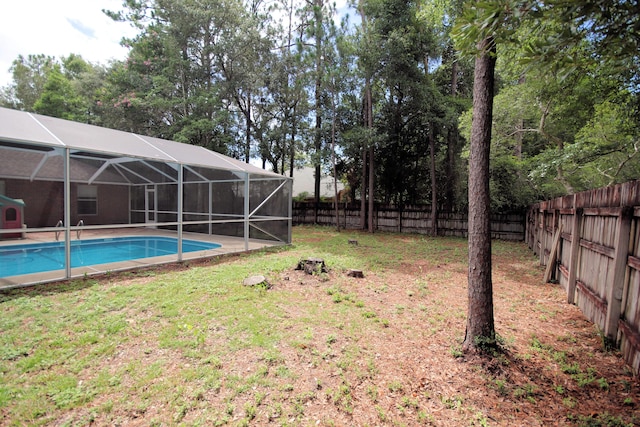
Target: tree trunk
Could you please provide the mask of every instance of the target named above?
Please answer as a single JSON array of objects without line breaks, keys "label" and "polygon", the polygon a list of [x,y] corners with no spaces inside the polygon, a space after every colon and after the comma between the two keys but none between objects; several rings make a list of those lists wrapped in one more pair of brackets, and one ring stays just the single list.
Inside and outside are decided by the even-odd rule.
[{"label": "tree trunk", "polygon": [[[368,223],[368,227],[369,231],[373,231],[373,199],[374,195],[373,190],[373,170],[374,166],[373,157],[373,141],[371,140],[373,133],[373,112],[371,86],[371,77],[369,70],[365,70],[366,75],[365,80],[365,87],[363,107],[363,124],[367,131],[367,144],[363,144],[362,149],[362,168],[361,203],[361,225],[363,230],[367,224],[366,214],[367,202],[366,204],[367,189],[368,191],[369,202]],[[363,0],[358,0],[358,10],[360,14],[362,22],[362,28],[365,35],[367,34],[367,17],[364,11]],[[367,175],[367,158],[369,158],[369,172]]]},{"label": "tree trunk", "polygon": [[[428,126],[429,127],[428,136],[430,163],[431,198],[431,232],[432,236],[437,236],[437,224],[438,212],[437,195],[436,172],[435,147],[434,127],[434,123],[429,123]],[[428,75],[429,68],[428,55],[425,55],[424,62],[425,74]]]},{"label": "tree trunk", "polygon": [[[290,159],[289,176],[293,178],[293,172],[295,164],[295,135],[296,137],[295,128],[295,118],[293,118],[292,121],[291,139],[290,152]],[[294,115],[295,117],[295,113],[294,111]]]},{"label": "tree trunk", "polygon": [[315,96],[315,112],[316,116],[315,131],[315,178],[314,187],[315,197],[314,222],[318,224],[318,212],[320,199],[321,163],[321,157],[322,139],[321,130],[322,126],[321,103],[321,94],[323,73],[322,72],[322,21],[323,17],[322,14],[323,0],[314,0],[315,35],[316,49],[316,65]]},{"label": "tree trunk", "polygon": [[246,130],[245,161],[247,163],[251,162],[250,161],[251,133],[251,95],[249,92],[247,95],[247,106],[245,115],[246,123]]},{"label": "tree trunk", "polygon": [[321,168],[319,164],[316,164],[314,173],[315,179],[315,185],[314,194],[315,192],[314,201],[314,224],[318,224],[319,209],[320,199],[320,188]]},{"label": "tree trunk", "polygon": [[365,230],[366,226],[366,204],[367,182],[367,149],[363,146],[361,150],[362,169],[361,170],[361,184],[360,217],[361,229]]},{"label": "tree trunk", "polygon": [[369,189],[368,212],[368,231],[372,234],[374,231],[374,223],[373,219],[374,209],[374,155],[374,148],[372,144],[369,149]]},{"label": "tree trunk", "polygon": [[454,59],[452,64],[451,77],[451,94],[452,96],[456,96],[457,94],[458,80],[458,64],[457,60]]},{"label": "tree trunk", "polygon": [[[524,118],[520,117],[517,122],[516,127],[516,144],[514,148],[514,156],[521,160],[522,158],[522,150],[524,133],[525,123]],[[518,84],[521,85],[526,82],[526,78],[524,74],[519,77]]]},{"label": "tree trunk", "polygon": [[[289,148],[289,153],[290,157],[289,164],[289,176],[293,179],[293,172],[295,164],[295,155],[296,149],[295,145],[296,127],[297,100],[293,105],[291,111],[291,144]],[[293,22],[294,4],[292,0],[289,6],[287,5],[289,14],[288,19],[287,48],[287,61],[289,61],[291,57],[292,42],[293,34]],[[288,98],[289,90],[289,82],[288,75],[289,71],[287,67],[287,82],[286,86],[287,90],[286,92]]]},{"label": "tree trunk", "polygon": [[468,234],[469,260],[468,283],[468,314],[465,338],[463,344],[463,351],[478,351],[487,346],[494,346],[496,341],[494,324],[491,267],[490,195],[489,190],[489,160],[491,136],[494,79],[496,57],[496,47],[492,37],[488,37],[479,43],[480,53],[475,62],[473,94],[473,114],[470,149],[469,168],[469,207]]},{"label": "tree trunk", "polygon": [[431,232],[433,236],[437,236],[438,231],[437,227],[438,210],[437,201],[436,168],[435,153],[435,140],[433,130],[433,123],[429,123],[429,137],[430,159],[431,196],[431,219],[432,223]]},{"label": "tree trunk", "polygon": [[445,188],[445,193],[443,197],[443,210],[446,212],[453,212],[456,198],[456,188],[458,184],[458,175],[456,167],[457,160],[459,159],[458,138],[458,132],[456,126],[450,126],[447,132],[447,148],[446,153],[447,157],[446,164],[446,174],[447,184]]},{"label": "tree trunk", "polygon": [[336,115],[335,88],[335,84],[332,84],[332,93],[331,97],[332,105],[332,113],[331,136],[331,149],[332,167],[334,183],[334,210],[335,214],[336,228],[339,233],[340,230],[339,213],[339,209],[338,205],[339,203],[337,183],[337,177],[336,154],[335,148],[336,130]]},{"label": "tree trunk", "polygon": [[[363,146],[362,151],[362,186],[361,209],[361,221],[362,229],[366,228],[367,222],[369,231],[372,231],[372,220],[373,198],[372,184],[373,168],[373,155],[368,155],[368,151],[374,150],[371,148],[367,150],[367,146]],[[367,130],[369,148],[373,146],[370,139],[372,132],[373,123],[372,116],[372,106],[371,85],[369,80],[365,81],[364,108],[363,117],[364,125]],[[367,191],[369,200],[369,212],[367,221],[367,203],[366,199]]]},{"label": "tree trunk", "polygon": [[[374,174],[375,170],[374,149],[373,141],[369,141],[369,166],[368,181],[369,189],[368,193],[369,197],[368,204],[368,231],[373,234],[374,231],[374,223],[373,219],[374,209]],[[369,131],[369,135],[372,135],[373,131],[373,111],[372,98],[371,85],[370,83],[366,85],[367,109],[367,127]]]},{"label": "tree trunk", "polygon": [[[459,157],[458,140],[458,132],[456,126],[450,126],[447,132],[447,150],[446,173],[447,183],[444,196],[443,207],[445,211],[453,212],[454,208],[454,202],[456,196],[455,191],[458,181],[458,176],[456,168],[456,162]],[[452,64],[451,79],[451,96],[454,97],[457,95],[458,80],[458,63],[455,59]]]}]

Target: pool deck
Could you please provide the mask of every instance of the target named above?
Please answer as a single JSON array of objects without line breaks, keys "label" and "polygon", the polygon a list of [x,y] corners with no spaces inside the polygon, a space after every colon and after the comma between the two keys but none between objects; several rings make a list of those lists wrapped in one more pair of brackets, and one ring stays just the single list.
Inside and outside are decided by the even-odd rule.
[{"label": "pool deck", "polygon": [[[244,239],[234,237],[186,232],[182,234],[184,239],[217,243],[221,245],[219,248],[183,253],[182,261],[211,258],[218,256],[229,254],[247,252]],[[156,257],[79,267],[70,269],[72,278],[83,277],[89,275],[103,274],[107,272],[123,271],[156,265],[179,262],[176,254]],[[126,228],[118,229],[83,230],[79,238],[83,239],[134,236],[161,236],[177,238],[177,233],[172,231],[146,228]],[[0,277],[0,289],[5,289],[50,282],[66,280],[64,269],[45,272],[6,277]],[[15,245],[43,242],[55,242],[55,233],[49,232],[47,233],[27,233],[25,239],[14,239],[0,240],[0,248]],[[270,247],[282,245],[271,241],[249,239],[248,246],[248,251],[252,251]],[[76,240],[76,232],[71,233],[72,240]]]}]

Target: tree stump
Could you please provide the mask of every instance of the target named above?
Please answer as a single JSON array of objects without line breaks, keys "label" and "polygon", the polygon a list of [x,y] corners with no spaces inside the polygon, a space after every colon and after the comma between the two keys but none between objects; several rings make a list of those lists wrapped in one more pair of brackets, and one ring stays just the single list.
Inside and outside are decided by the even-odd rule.
[{"label": "tree stump", "polygon": [[325,264],[323,259],[317,258],[306,258],[308,259],[303,259],[299,261],[297,265],[296,270],[304,270],[308,274],[315,274],[324,273],[328,272]]},{"label": "tree stump", "polygon": [[262,287],[266,289],[270,289],[271,285],[264,276],[260,275],[255,275],[257,276],[252,276],[244,279],[243,281],[243,285],[245,286],[254,287]]},{"label": "tree stump", "polygon": [[364,276],[362,270],[352,269],[351,269],[347,271],[347,276],[357,278],[364,278]]}]

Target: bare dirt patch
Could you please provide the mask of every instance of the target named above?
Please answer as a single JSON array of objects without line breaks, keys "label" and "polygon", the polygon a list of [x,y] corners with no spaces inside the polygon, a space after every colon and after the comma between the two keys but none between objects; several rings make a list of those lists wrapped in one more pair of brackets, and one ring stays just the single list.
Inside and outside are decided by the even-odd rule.
[{"label": "bare dirt patch", "polygon": [[[375,318],[374,327],[360,335],[357,342],[347,342],[333,326],[315,325],[312,344],[304,343],[282,350],[288,369],[298,374],[293,389],[309,391],[297,399],[304,416],[287,420],[269,417],[256,424],[345,425],[533,426],[566,425],[597,426],[640,425],[640,388],[637,380],[615,350],[606,349],[595,326],[587,321],[576,306],[566,304],[566,294],[557,284],[541,284],[543,270],[534,259],[523,259],[519,249],[495,255],[493,276],[496,329],[503,340],[503,351],[493,355],[462,355],[459,350],[464,333],[467,298],[466,263],[441,260],[416,259],[401,263],[399,268],[367,273],[364,279],[345,278],[345,271],[333,269],[328,274],[313,276],[300,271],[288,271],[279,276],[274,291],[300,292],[304,299],[329,306],[338,304],[326,290],[338,283],[342,292],[351,293]],[[306,312],[295,304],[285,308],[291,319],[304,317]],[[353,366],[343,367],[332,362],[354,351]],[[257,359],[245,358],[239,369],[249,371]],[[328,337],[334,337],[336,345],[328,344]]]}]

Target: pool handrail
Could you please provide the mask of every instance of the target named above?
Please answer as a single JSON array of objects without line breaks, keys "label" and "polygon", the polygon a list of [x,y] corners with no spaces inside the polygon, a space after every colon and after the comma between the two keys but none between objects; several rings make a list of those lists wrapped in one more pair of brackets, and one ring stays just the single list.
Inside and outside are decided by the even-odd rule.
[{"label": "pool handrail", "polygon": [[79,228],[84,226],[84,222],[82,219],[78,222],[77,227],[79,227],[76,231],[77,240],[80,240],[81,232],[82,232],[82,228]]},{"label": "pool handrail", "polygon": [[[56,227],[63,227],[64,225],[63,221],[61,220],[59,220],[56,225]],[[55,234],[55,240],[57,241],[59,240],[59,236],[61,232],[62,231],[56,231]]]}]

